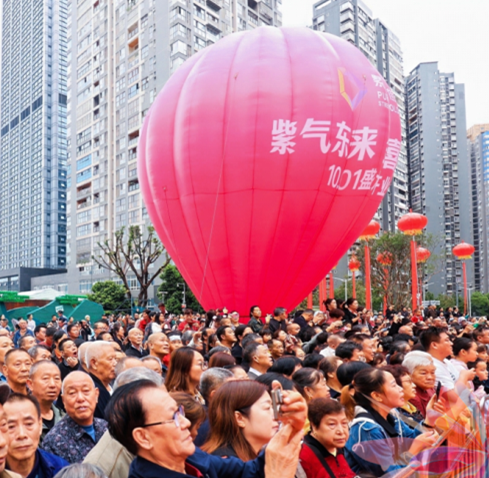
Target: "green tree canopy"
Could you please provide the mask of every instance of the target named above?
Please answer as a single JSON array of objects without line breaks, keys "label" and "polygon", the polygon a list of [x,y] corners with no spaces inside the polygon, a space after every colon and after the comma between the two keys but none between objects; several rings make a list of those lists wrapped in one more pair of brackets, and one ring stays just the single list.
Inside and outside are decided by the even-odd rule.
[{"label": "green tree canopy", "polygon": [[125,293],[127,292],[124,286],[109,280],[107,281],[96,282],[92,287],[92,293],[88,295],[88,299],[101,305],[106,313],[110,313],[116,310],[130,308],[130,304]]},{"label": "green tree canopy", "polygon": [[182,312],[184,285],[185,287],[185,303],[186,307],[190,308],[195,312],[203,312],[203,309],[190,289],[178,270],[174,265],[171,264],[166,266],[163,272],[160,276],[162,283],[158,289],[158,297],[164,301],[166,308],[170,313],[179,314]]}]

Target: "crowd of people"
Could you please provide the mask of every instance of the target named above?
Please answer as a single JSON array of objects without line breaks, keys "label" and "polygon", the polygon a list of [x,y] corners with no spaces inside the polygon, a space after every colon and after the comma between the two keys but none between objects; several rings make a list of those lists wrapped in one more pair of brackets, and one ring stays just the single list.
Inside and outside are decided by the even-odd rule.
[{"label": "crowd of people", "polygon": [[214,310],[202,315],[186,308],[180,317],[166,313],[164,304],[140,314],[112,315],[77,322],[60,312],[48,323],[38,323],[33,316],[10,323],[3,315],[0,319],[0,477],[49,478],[93,477],[110,478],[210,477],[322,478],[379,477],[411,465],[418,454],[445,445],[446,435],[455,424],[471,422],[467,404],[480,402],[489,391],[488,370],[489,327],[483,319],[462,317],[457,309],[395,310],[389,306],[385,315],[362,309],[354,298],[341,303],[328,298],[322,312],[308,309],[290,313],[280,306],[264,318],[259,306],[251,307],[248,319],[235,312]]}]

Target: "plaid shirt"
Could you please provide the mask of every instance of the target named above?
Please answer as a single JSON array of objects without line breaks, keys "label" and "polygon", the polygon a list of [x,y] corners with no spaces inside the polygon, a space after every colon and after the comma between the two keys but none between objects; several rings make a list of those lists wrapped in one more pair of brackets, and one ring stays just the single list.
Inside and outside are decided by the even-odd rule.
[{"label": "plaid shirt", "polygon": [[100,439],[107,429],[107,422],[101,419],[95,418],[93,423],[95,430],[95,434],[96,438],[95,443],[89,434],[70,417],[66,415],[56,424],[46,436],[42,443],[42,448],[47,451],[63,458],[70,463],[81,463],[90,451]]}]

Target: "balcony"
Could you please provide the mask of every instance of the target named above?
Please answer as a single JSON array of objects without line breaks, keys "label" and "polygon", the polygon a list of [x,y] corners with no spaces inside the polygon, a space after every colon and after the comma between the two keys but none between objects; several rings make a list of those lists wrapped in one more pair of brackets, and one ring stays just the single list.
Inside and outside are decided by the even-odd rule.
[{"label": "balcony", "polygon": [[206,3],[208,7],[216,11],[219,11],[222,7],[222,0],[206,0]]},{"label": "balcony", "polygon": [[265,3],[261,1],[258,5],[258,10],[259,14],[266,18],[270,20],[273,20],[273,12],[272,8]]}]

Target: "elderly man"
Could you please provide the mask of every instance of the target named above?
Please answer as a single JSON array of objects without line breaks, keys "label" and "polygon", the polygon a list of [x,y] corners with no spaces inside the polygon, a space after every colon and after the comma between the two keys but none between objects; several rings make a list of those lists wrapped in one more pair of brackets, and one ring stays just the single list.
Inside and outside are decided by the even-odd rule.
[{"label": "elderly man", "polygon": [[24,318],[19,318],[18,322],[19,330],[16,331],[13,338],[14,346],[18,348],[18,343],[21,338],[27,335],[34,337],[34,333],[30,330],[27,327],[27,322]]},{"label": "elderly man", "polygon": [[27,381],[29,377],[29,373],[32,363],[30,356],[24,349],[12,349],[5,356],[5,363],[3,367],[3,372],[7,380],[7,382],[12,391],[17,393],[26,395],[28,394]]},{"label": "elderly man", "polygon": [[57,366],[53,362],[45,360],[34,364],[31,368],[27,385],[39,403],[41,411],[42,423],[42,431],[41,442],[46,435],[62,418],[65,414],[55,404],[61,390],[62,381],[60,371]]},{"label": "elderly man", "polygon": [[142,362],[143,366],[152,370],[162,376],[162,364],[160,360],[156,357],[150,356],[146,356],[141,359],[141,364]]},{"label": "elderly man", "polygon": [[22,478],[21,475],[5,469],[7,455],[10,438],[7,432],[7,419],[5,411],[3,406],[10,394],[10,390],[7,384],[3,383],[4,384],[0,384],[0,478]]},{"label": "elderly man", "polygon": [[147,355],[147,351],[142,348],[142,344],[144,336],[144,333],[140,329],[135,327],[129,331],[128,335],[128,339],[129,343],[125,350],[126,356],[136,357],[137,358],[141,358]]},{"label": "elderly man", "polygon": [[6,382],[7,380],[3,372],[4,365],[5,361],[5,357],[8,352],[14,348],[12,340],[7,336],[0,336],[0,382]]},{"label": "elderly man", "polygon": [[92,379],[85,372],[75,371],[67,376],[62,385],[62,399],[67,414],[46,436],[43,442],[43,449],[56,453],[70,463],[80,463],[101,438],[107,428],[105,420],[94,418],[94,414],[99,393]]},{"label": "elderly man", "polygon": [[41,345],[35,345],[28,350],[29,355],[33,364],[38,362],[40,361],[47,360],[52,361],[52,356],[50,351],[45,346]]},{"label": "elderly man", "polygon": [[93,343],[87,350],[86,354],[89,373],[95,384],[95,386],[99,391],[97,405],[95,411],[95,417],[103,419],[106,406],[110,400],[112,391],[111,384],[115,377],[115,367],[117,363],[115,350],[110,342],[98,341],[97,343]]},{"label": "elderly man", "polygon": [[177,476],[208,476],[218,478],[233,477],[249,478],[262,475],[265,468],[265,478],[290,478],[294,476],[298,464],[299,444],[305,419],[306,405],[297,392],[284,392],[285,398],[282,407],[284,427],[272,438],[265,452],[253,461],[244,462],[233,457],[224,460],[220,457],[209,455],[196,448],[190,436],[190,421],[184,416],[174,400],[165,390],[148,380],[142,380],[119,387],[107,410],[110,434],[136,456],[130,467],[129,478],[151,478]]},{"label": "elderly man", "polygon": [[25,335],[25,336],[18,340],[18,348],[28,351],[31,347],[36,345],[36,343],[37,343],[35,338],[29,335]]},{"label": "elderly man", "polygon": [[38,402],[32,397],[14,393],[10,395],[4,406],[7,417],[7,427],[10,440],[6,462],[8,468],[24,477],[33,477],[52,478],[63,468],[69,465],[65,460],[47,451],[38,449],[42,426],[41,413]]},{"label": "elderly man", "polygon": [[[83,462],[95,465],[99,467],[104,471],[108,478],[114,478],[127,477],[129,473],[129,467],[135,456],[110,435],[108,431],[104,433],[101,439],[85,458]],[[143,379],[151,381],[157,385],[164,388],[161,376],[150,370],[142,367],[128,369],[121,373],[117,378],[114,384],[115,391],[120,386]],[[135,360],[133,357],[128,360]]]},{"label": "elderly man", "polygon": [[248,375],[250,379],[255,379],[259,376],[267,372],[268,369],[273,365],[273,361],[268,348],[266,345],[262,345],[255,342],[253,342],[246,346],[243,355],[243,359],[245,362],[250,364]]},{"label": "elderly man", "polygon": [[[229,380],[235,379],[233,373],[223,368],[215,367],[205,371],[202,375],[200,381],[200,387],[199,389],[206,403],[205,409],[207,414],[208,405],[209,406],[213,396],[220,386]],[[207,439],[210,432],[210,425],[209,420],[206,416],[206,418],[199,428],[197,436],[194,441],[195,445],[201,447]]]},{"label": "elderly man", "polygon": [[147,341],[149,352],[149,356],[158,358],[161,362],[163,370],[163,375],[166,377],[167,367],[164,363],[165,358],[170,354],[170,343],[168,337],[163,333],[155,333],[150,335]]}]

